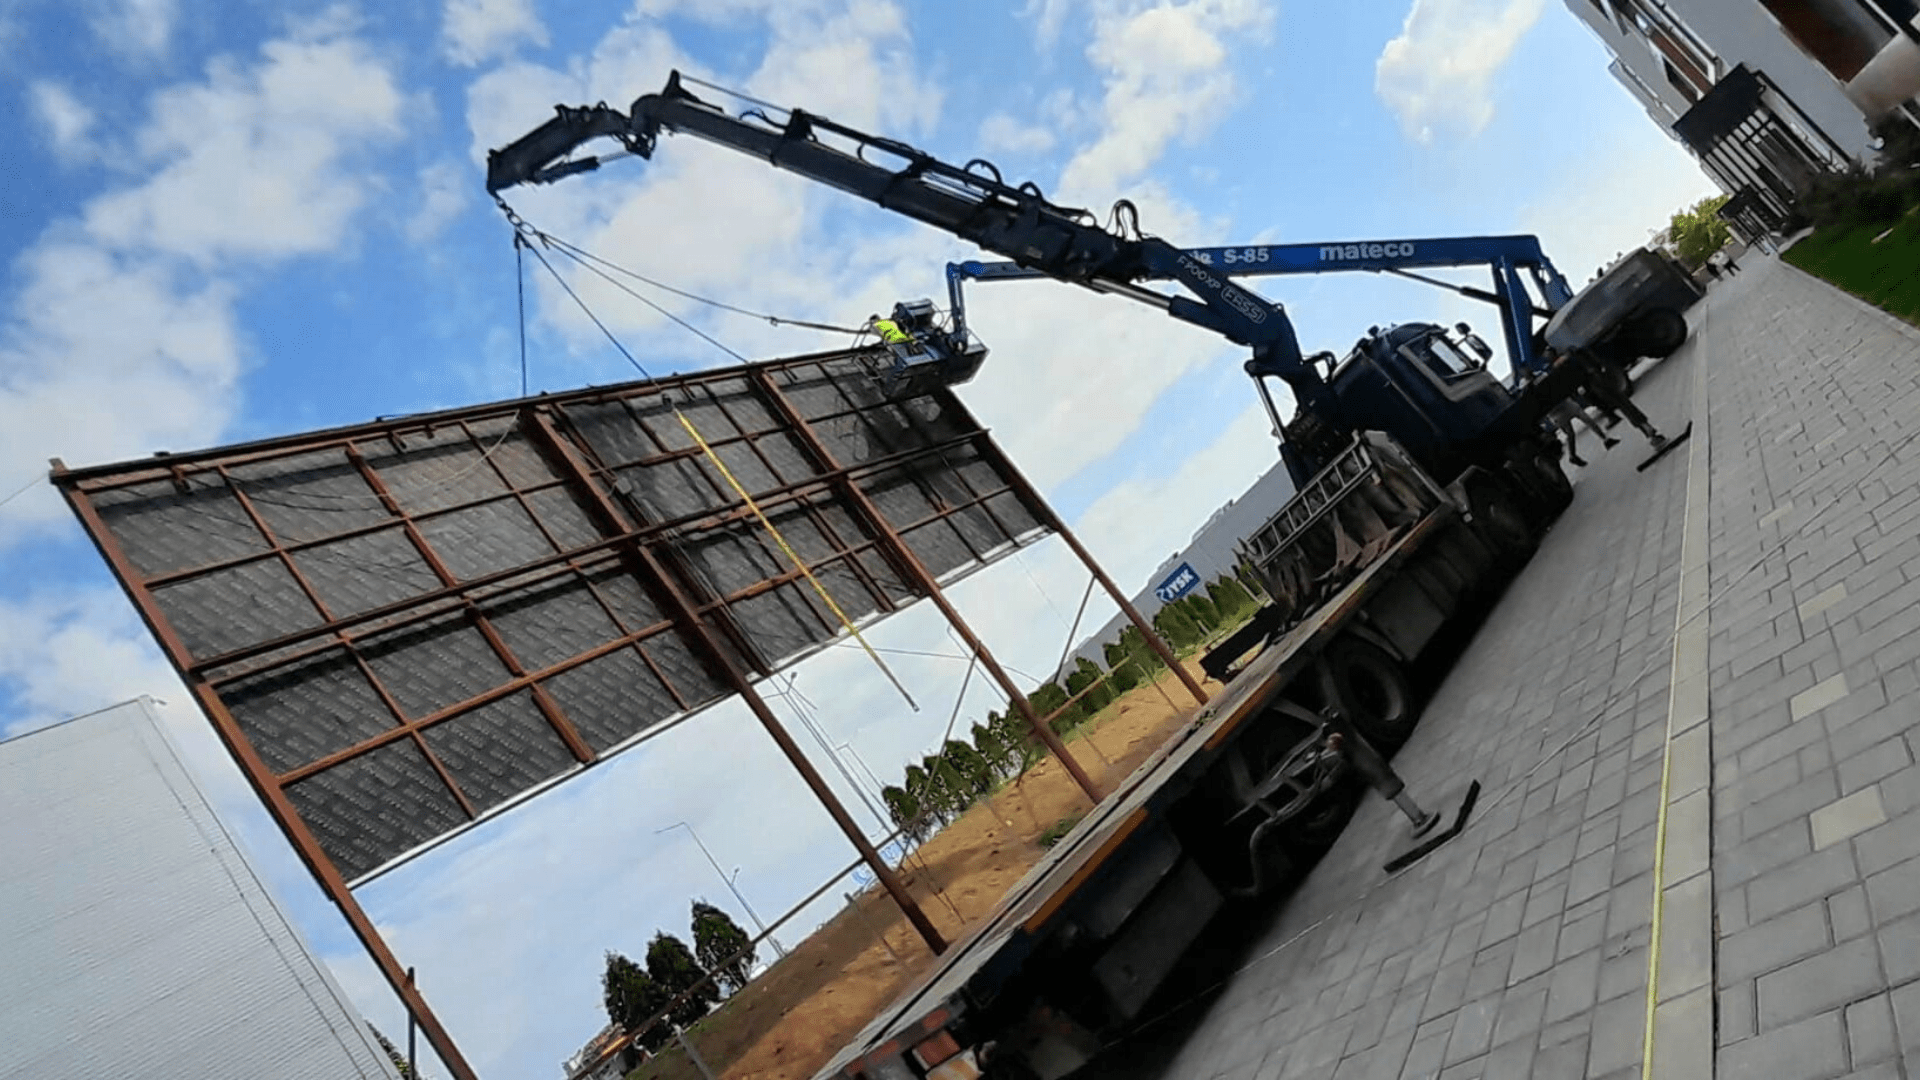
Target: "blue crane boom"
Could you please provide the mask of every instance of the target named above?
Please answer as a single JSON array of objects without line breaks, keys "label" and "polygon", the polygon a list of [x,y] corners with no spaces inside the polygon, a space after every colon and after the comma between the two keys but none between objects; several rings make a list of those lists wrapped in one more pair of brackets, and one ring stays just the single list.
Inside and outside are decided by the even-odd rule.
[{"label": "blue crane boom", "polygon": [[[1186,257],[1231,277],[1360,272],[1392,273],[1453,290],[1462,295],[1493,304],[1500,309],[1503,335],[1516,367],[1544,371],[1547,361],[1534,349],[1532,317],[1549,317],[1574,296],[1563,276],[1542,251],[1538,239],[1530,235],[1499,235],[1456,238],[1429,238],[1253,245],[1185,249]],[[949,342],[967,342],[963,289],[965,280],[991,281],[1024,280],[1052,276],[1045,271],[1016,261],[964,261],[948,263],[946,271],[951,317]],[[1413,270],[1485,265],[1492,273],[1492,290],[1436,280]]]},{"label": "blue crane boom", "polygon": [[[959,167],[898,141],[860,131],[812,113],[759,103],[737,116],[693,94],[677,71],[660,92],[641,96],[624,112],[604,104],[556,108],[553,118],[488,157],[487,187],[495,196],[518,185],[547,183],[600,167],[603,157],[573,155],[588,143],[612,138],[630,155],[651,158],[661,132],[693,135],[844,191],[968,241],[1012,263],[978,263],[978,278],[1043,276],[1141,302],[1249,348],[1244,369],[1256,382],[1295,484],[1306,484],[1361,430],[1387,431],[1442,483],[1471,467],[1504,469],[1509,459],[1552,462],[1558,448],[1539,431],[1539,418],[1565,390],[1566,376],[1509,389],[1484,367],[1491,350],[1462,325],[1458,339],[1445,327],[1419,322],[1371,329],[1343,363],[1329,353],[1304,356],[1285,307],[1240,286],[1235,279],[1251,274],[1373,269],[1415,276],[1414,268],[1481,263],[1495,267],[1494,291],[1461,290],[1501,304],[1507,341],[1520,367],[1534,368],[1531,321],[1541,310],[1528,298],[1521,274],[1530,273],[1550,305],[1569,292],[1531,237],[1405,240],[1358,244],[1260,245],[1185,250],[1140,231],[1132,203],[1118,202],[1106,228],[1088,211],[1053,204],[1033,183],[1008,184],[993,165],[977,158]],[[896,305],[895,321],[914,341],[893,343],[895,387],[966,381],[986,352],[959,327],[939,330],[929,301]],[[1284,422],[1264,380],[1276,376],[1290,388],[1298,413]],[[1146,282],[1173,282],[1180,291],[1150,289]]]},{"label": "blue crane boom", "polygon": [[[979,159],[956,167],[904,143],[859,131],[800,109],[785,110],[782,120],[757,107],[737,117],[687,91],[681,74],[674,71],[662,92],[640,96],[625,113],[604,104],[585,107],[557,106],[555,116],[522,138],[489,154],[487,187],[495,195],[519,184],[544,183],[598,168],[601,157],[569,159],[575,150],[597,139],[614,138],[631,154],[650,159],[661,131],[689,134],[753,156],[943,230],[1042,274],[1148,303],[1181,320],[1209,329],[1251,349],[1248,373],[1284,379],[1301,405],[1341,428],[1360,426],[1302,353],[1284,308],[1238,286],[1219,270],[1159,238],[1103,228],[1088,211],[1055,205],[1033,184],[1007,185],[993,166]],[[1187,295],[1169,295],[1134,285],[1141,280],[1174,281]],[[1131,204],[1115,207],[1120,220],[1131,218]]]}]

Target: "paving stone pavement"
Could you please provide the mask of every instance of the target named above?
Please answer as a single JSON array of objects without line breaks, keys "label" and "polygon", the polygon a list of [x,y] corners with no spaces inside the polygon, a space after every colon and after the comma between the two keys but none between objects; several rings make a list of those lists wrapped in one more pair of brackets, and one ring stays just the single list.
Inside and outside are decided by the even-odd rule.
[{"label": "paving stone pavement", "polygon": [[[1675,1043],[1716,1023],[1716,1072],[1723,1077],[1920,1077],[1920,695],[1920,437],[1920,354],[1920,334],[1774,260],[1751,255],[1691,313],[1696,340],[1641,375],[1637,399],[1664,431],[1692,416],[1697,364],[1705,367],[1709,490],[1693,494],[1707,515],[1712,874],[1695,877],[1703,918],[1694,934],[1673,925],[1677,889],[1668,888],[1662,985],[1676,948],[1712,972],[1713,994],[1695,993],[1681,1032],[1663,1004],[1659,1038]],[[1577,477],[1578,498],[1448,674],[1396,765],[1421,800],[1448,809],[1475,778],[1486,790],[1468,831],[1396,878],[1379,867],[1409,840],[1392,807],[1370,797],[1331,852],[1292,895],[1164,1071],[1165,1077],[1420,1080],[1639,1076],[1643,1051],[1656,825],[1665,752],[1688,460],[1680,451],[1638,474],[1646,445],[1627,430],[1623,443]]]},{"label": "paving stone pavement", "polygon": [[1710,527],[1715,610],[1710,655],[1715,903],[1718,920],[1718,1075],[1793,1080],[1844,1076],[1920,1077],[1920,704],[1920,421],[1920,334],[1784,265],[1768,261],[1733,281],[1707,393],[1715,434]]}]

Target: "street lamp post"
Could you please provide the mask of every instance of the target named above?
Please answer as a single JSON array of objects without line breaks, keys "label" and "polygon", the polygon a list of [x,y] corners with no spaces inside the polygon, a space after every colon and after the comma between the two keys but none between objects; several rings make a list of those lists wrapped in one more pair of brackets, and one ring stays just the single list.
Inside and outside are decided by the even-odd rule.
[{"label": "street lamp post", "polygon": [[[773,946],[778,956],[785,957],[786,951],[776,938],[769,934],[765,925],[754,909],[735,885],[733,878],[726,873],[689,823],[681,821],[657,830],[656,835],[663,834],[677,828],[685,829],[736,900],[751,918],[760,934]],[[734,875],[738,874],[740,868],[735,868]]]}]

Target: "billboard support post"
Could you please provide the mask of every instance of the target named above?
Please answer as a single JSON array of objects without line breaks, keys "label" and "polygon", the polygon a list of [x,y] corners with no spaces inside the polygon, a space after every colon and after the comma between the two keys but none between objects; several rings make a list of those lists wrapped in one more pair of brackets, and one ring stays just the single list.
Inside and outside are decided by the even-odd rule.
[{"label": "billboard support post", "polygon": [[[293,807],[283,789],[262,780],[272,774],[242,732],[224,702],[201,674],[182,667],[183,678],[231,754],[243,765],[241,771],[322,887],[363,944],[454,1080],[479,1080],[476,1074],[376,928],[347,885],[346,880]],[[169,654],[179,658],[188,655],[184,644],[160,611],[148,589],[131,585],[139,579],[135,568],[107,528],[94,503],[66,485],[60,485],[64,495],[118,578],[129,584],[127,590],[141,616]],[[56,481],[66,468],[57,458],[53,463]]]},{"label": "billboard support post", "polygon": [[[998,462],[1008,479],[1011,488],[1041,516],[1041,523],[1061,537],[1136,628],[1141,632],[1146,642],[1179,679],[1198,705],[1205,705],[1211,700],[1197,679],[1181,664],[1171,649],[1128,597],[1108,575],[1074,533],[1013,463],[1003,455],[998,455]],[[988,442],[989,452],[998,454],[998,449]]]},{"label": "billboard support post", "polygon": [[[750,681],[696,613],[694,605],[658,563],[656,556],[643,544],[633,542],[626,545],[628,556],[644,569],[644,578],[654,584],[671,609],[673,619],[686,635],[700,644],[711,667],[732,686],[861,856],[934,954],[945,952],[947,942],[874,847]],[[529,408],[530,428],[546,453],[570,475],[569,479],[616,531],[626,531],[618,511],[592,481],[585,468],[553,428],[549,417]]]},{"label": "billboard support post", "polygon": [[[935,578],[857,485],[842,478],[838,483],[840,496],[854,508],[884,543],[891,563],[931,600],[1023,716],[1042,743],[1058,759],[1087,797],[1098,805],[1103,793],[1037,711],[949,600]],[[824,471],[845,478],[840,463],[807,422],[791,406],[763,372],[756,372],[756,383],[766,399],[780,409],[797,436]],[[988,454],[994,452],[990,440],[980,439]]]}]

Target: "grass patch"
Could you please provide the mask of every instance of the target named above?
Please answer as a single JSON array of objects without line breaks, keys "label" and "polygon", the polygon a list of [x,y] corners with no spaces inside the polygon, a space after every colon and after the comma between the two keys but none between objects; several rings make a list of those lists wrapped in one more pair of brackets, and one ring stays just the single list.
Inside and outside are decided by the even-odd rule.
[{"label": "grass patch", "polygon": [[1784,256],[1788,262],[1910,323],[1920,326],[1920,209],[1907,212],[1888,230],[1887,225],[1841,223],[1820,228],[1787,251]]},{"label": "grass patch", "polygon": [[1076,813],[1062,818],[1040,834],[1036,841],[1042,849],[1049,849],[1065,836],[1083,819],[1084,815]]}]

